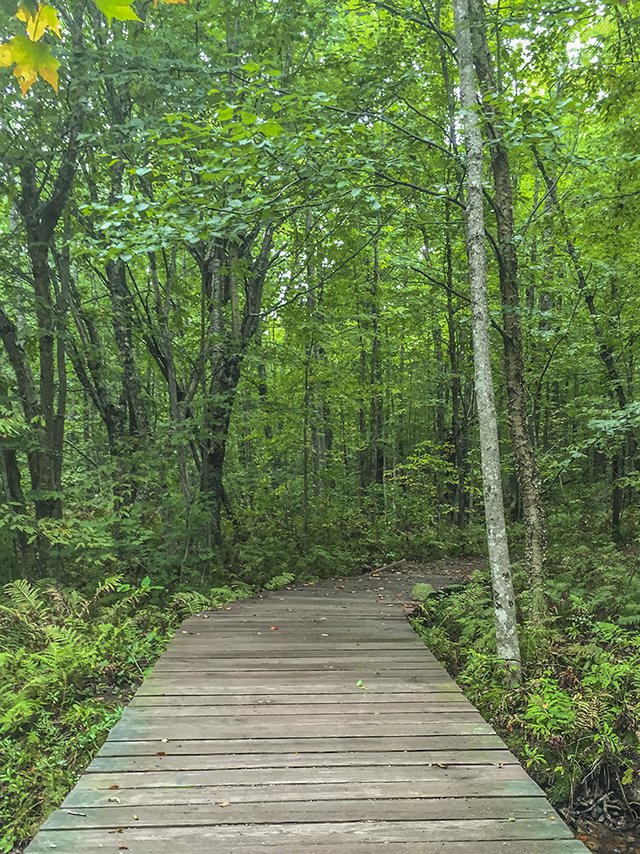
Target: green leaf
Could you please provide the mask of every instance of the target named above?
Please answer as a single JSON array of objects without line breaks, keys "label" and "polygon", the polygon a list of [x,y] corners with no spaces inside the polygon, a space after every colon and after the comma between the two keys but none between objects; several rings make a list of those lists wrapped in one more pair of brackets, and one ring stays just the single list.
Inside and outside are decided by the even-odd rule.
[{"label": "green leaf", "polygon": [[106,17],[110,26],[113,17],[119,21],[131,20],[140,21],[139,17],[131,7],[132,0],[94,0],[96,6]]},{"label": "green leaf", "polygon": [[234,114],[234,107],[228,106],[218,111],[218,119],[221,121],[227,121],[233,118]]}]

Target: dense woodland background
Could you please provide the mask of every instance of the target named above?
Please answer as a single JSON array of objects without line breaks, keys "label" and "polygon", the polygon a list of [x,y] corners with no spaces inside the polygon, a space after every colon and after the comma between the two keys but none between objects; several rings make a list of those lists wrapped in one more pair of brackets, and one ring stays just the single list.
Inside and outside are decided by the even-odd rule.
[{"label": "dense woodland background", "polygon": [[[193,0],[187,5],[133,4],[141,21],[108,21],[91,2],[57,2],[63,37],[44,36],[61,63],[59,92],[40,79],[25,95],[6,67],[0,122],[0,469],[0,581],[10,584],[1,619],[22,621],[22,644],[38,622],[61,629],[72,613],[82,622],[96,602],[93,590],[137,606],[136,589],[152,597],[157,630],[171,601],[178,616],[222,596],[352,571],[393,560],[483,553],[485,545],[464,227],[465,171],[451,7],[436,0],[367,3],[356,0]],[[524,569],[516,579],[523,622],[532,597],[526,579],[531,547],[523,526],[523,483],[510,436],[509,396],[519,381],[537,492],[546,513],[550,614],[575,586],[566,573],[591,580],[581,595],[605,591],[594,607],[573,602],[572,619],[608,619],[625,632],[640,623],[640,596],[633,557],[638,530],[640,301],[637,222],[640,193],[640,2],[500,2],[489,2],[477,25],[488,42],[490,68],[477,66],[487,166],[485,193],[493,359],[511,551]],[[505,245],[503,197],[496,193],[490,165],[498,148],[509,160],[514,237]],[[507,360],[521,333],[522,368]],[[518,270],[505,293],[507,254]],[[21,733],[31,711],[4,729]],[[6,16],[6,32],[18,33],[24,24]],[[12,688],[11,703],[27,683],[21,675]],[[18,819],[25,834],[33,802]],[[542,636],[529,635],[529,659]]]}]

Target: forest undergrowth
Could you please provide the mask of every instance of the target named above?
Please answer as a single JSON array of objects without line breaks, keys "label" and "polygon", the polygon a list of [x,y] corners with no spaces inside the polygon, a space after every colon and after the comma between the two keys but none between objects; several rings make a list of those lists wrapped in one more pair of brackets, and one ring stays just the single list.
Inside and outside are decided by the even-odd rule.
[{"label": "forest undergrowth", "polygon": [[58,806],[99,749],[127,703],[171,639],[178,624],[189,615],[248,595],[253,589],[243,584],[213,588],[206,592],[181,592],[170,595],[147,577],[137,584],[129,584],[116,574],[88,590],[63,589],[46,579],[32,585],[21,579],[6,585],[0,596],[0,850],[5,854],[32,837],[41,823]]},{"label": "forest undergrowth", "polygon": [[569,536],[565,530],[550,553],[547,586],[551,614],[537,626],[529,621],[530,596],[522,565],[514,565],[523,671],[523,681],[515,688],[508,687],[496,659],[493,604],[488,570],[476,571],[467,585],[458,585],[436,592],[427,585],[416,585],[413,595],[418,604],[412,623],[425,642],[503,739],[574,830],[586,819],[620,832],[634,828],[640,817],[640,550],[597,541],[597,531],[588,533],[579,526]]}]

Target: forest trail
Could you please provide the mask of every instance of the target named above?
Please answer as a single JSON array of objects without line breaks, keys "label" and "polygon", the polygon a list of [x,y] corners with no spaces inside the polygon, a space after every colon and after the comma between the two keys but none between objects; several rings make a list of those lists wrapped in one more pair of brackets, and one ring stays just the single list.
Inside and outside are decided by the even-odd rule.
[{"label": "forest trail", "polygon": [[384,854],[578,854],[585,851],[503,743],[425,647],[406,620],[412,586],[420,580],[442,587],[459,573],[444,561],[422,568],[405,564],[396,570],[340,579],[265,594],[185,621],[79,783],[27,848],[28,853],[101,854],[179,854],[196,851],[236,854],[274,853]]}]

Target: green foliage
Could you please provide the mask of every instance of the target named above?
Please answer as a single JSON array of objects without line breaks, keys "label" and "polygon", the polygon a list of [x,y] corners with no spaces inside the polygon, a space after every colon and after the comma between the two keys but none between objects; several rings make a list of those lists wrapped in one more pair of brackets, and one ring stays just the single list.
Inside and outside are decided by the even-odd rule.
[{"label": "green foliage", "polygon": [[271,590],[278,590],[290,584],[294,581],[295,577],[292,573],[285,572],[272,578],[265,584],[265,588]]},{"label": "green foliage", "polygon": [[413,586],[411,594],[413,599],[418,602],[423,603],[435,592],[434,588],[428,583],[420,583]]},{"label": "green foliage", "polygon": [[[515,689],[509,688],[496,659],[490,587],[488,573],[477,573],[466,588],[441,591],[421,602],[422,616],[414,621],[418,632],[437,657],[445,664],[485,716],[493,723],[555,803],[564,804],[578,786],[596,787],[600,774],[618,779],[637,764],[640,693],[640,636],[630,623],[627,615],[639,611],[640,589],[633,584],[634,559],[608,547],[599,553],[584,549],[553,569],[548,586],[552,603],[552,615],[545,625],[532,625],[522,620],[519,630],[523,660],[523,682]],[[518,595],[519,614],[528,615],[528,592]],[[524,585],[520,571],[515,582]]]},{"label": "green foliage", "polygon": [[110,728],[117,722],[122,708],[166,646],[179,622],[185,617],[225,603],[251,592],[245,588],[215,588],[206,595],[190,592],[174,595],[165,609],[145,603],[155,590],[147,577],[138,584],[125,583],[121,576],[110,576],[84,596],[74,589],[62,589],[44,580],[35,586],[21,579],[5,586],[0,599],[0,784],[2,790],[0,851],[9,851],[15,843],[32,835],[42,820],[57,806],[102,744]]}]

